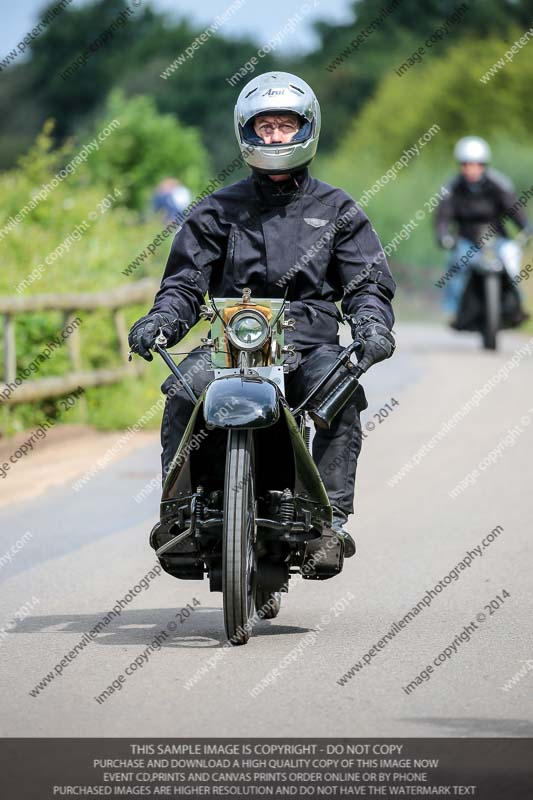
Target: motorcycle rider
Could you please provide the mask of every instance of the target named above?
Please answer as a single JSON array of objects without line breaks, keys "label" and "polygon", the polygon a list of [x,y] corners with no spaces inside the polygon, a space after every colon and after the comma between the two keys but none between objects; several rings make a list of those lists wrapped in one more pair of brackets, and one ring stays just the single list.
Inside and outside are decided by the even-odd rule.
[{"label": "motorcycle rider", "polygon": [[454,154],[460,165],[460,172],[445,187],[447,191],[438,206],[435,217],[435,228],[438,245],[450,252],[449,266],[443,304],[446,311],[455,317],[466,283],[469,265],[477,255],[483,232],[488,225],[494,230],[496,250],[511,279],[519,273],[522,253],[518,242],[510,240],[505,228],[505,217],[509,218],[522,230],[529,234],[530,230],[523,206],[519,203],[512,183],[506,176],[488,167],[491,157],[490,147],[484,139],[476,136],[466,136],[456,143]]},{"label": "motorcycle rider", "polygon": [[[270,72],[253,78],[241,91],[234,110],[235,132],[243,159],[251,169],[251,175],[204,198],[187,217],[176,234],[159,291],[150,312],[134,324],[128,337],[132,350],[148,360],[160,327],[173,345],[180,340],[198,320],[205,293],[220,297],[238,297],[247,286],[254,297],[286,297],[290,304],[290,316],[295,319],[295,330],[285,332],[285,341],[294,345],[295,353],[287,358],[286,395],[291,405],[300,402],[341,352],[337,329],[342,318],[334,302],[341,300],[354,337],[364,342],[359,362],[365,369],[391,356],[395,346],[391,331],[395,318],[390,304],[396,287],[379,240],[368,218],[347,193],[311,177],[307,168],[316,153],[320,130],[320,107],[313,91],[300,77],[282,72]],[[356,467],[362,441],[359,412],[368,406],[361,385],[334,419],[330,429],[317,429],[313,442],[313,455],[333,508],[333,527],[345,544],[345,557],[355,554],[355,542],[343,527],[352,512]],[[163,476],[168,470],[194,406],[183,389],[168,394],[176,379],[170,375],[161,388],[167,396],[161,430]],[[181,362],[180,368],[198,395],[213,378],[206,366],[207,350],[199,346]],[[327,469],[334,461],[343,465],[340,469]],[[339,381],[347,374],[344,367],[339,373]]]}]

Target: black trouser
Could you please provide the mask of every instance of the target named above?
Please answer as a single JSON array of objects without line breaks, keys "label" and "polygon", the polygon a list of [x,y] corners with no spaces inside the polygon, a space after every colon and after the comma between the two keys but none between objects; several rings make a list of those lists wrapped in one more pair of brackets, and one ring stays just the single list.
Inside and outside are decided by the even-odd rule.
[{"label": "black trouser", "polygon": [[[366,408],[366,399],[361,386],[334,419],[330,429],[316,429],[312,445],[312,453],[331,503],[347,515],[353,512],[353,501],[357,460],[361,449],[362,439],[359,411]],[[285,374],[285,388],[287,401],[294,407],[301,401],[332,364],[338,353],[343,349],[340,345],[321,344],[296,354],[296,362],[291,371]],[[162,469],[165,476],[185,430],[193,409],[191,401],[183,388],[167,397],[161,428],[162,458]],[[210,349],[199,347],[189,353],[179,365],[181,373],[198,396],[213,379],[213,372],[208,370],[210,359]],[[177,378],[170,375],[161,388],[165,395]]]}]

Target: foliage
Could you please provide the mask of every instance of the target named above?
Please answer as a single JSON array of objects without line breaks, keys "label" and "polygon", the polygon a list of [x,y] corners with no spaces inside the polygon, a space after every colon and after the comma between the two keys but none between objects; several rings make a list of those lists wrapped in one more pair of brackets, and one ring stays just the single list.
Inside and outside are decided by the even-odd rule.
[{"label": "foliage", "polygon": [[[29,62],[19,61],[1,75],[0,108],[4,127],[0,139],[0,166],[12,165],[14,156],[28,147],[46,118],[56,119],[56,140],[61,141],[102,114],[102,105],[113,87],[123,88],[128,97],[139,94],[153,96],[158,110],[177,116],[183,125],[198,126],[217,173],[237,155],[232,123],[232,108],[246,79],[233,86],[227,81],[265,44],[259,28],[256,42],[242,36],[227,37],[224,26],[215,33],[167,80],[159,76],[203,31],[184,17],[167,16],[145,3],[128,16],[128,0],[94,0],[80,5],[69,5],[31,45]],[[354,117],[371,98],[383,77],[399,65],[460,6],[462,0],[399,0],[397,7],[377,25],[366,40],[333,71],[326,69],[375,18],[393,1],[351,0],[352,21],[341,25],[322,21],[315,23],[318,46],[305,57],[293,57],[280,50],[262,57],[254,73],[283,68],[300,74],[316,89],[325,120],[321,144],[323,152],[332,152]],[[465,0],[468,9],[459,24],[447,26],[446,33],[432,49],[427,61],[444,58],[449,47],[460,41],[496,35],[503,36],[512,25],[522,31],[530,26],[533,0]],[[60,76],[121,14],[126,22],[69,78]],[[50,0],[43,13],[57,1]]]},{"label": "foliage", "polygon": [[[163,227],[162,221],[146,212],[148,194],[162,177],[177,176],[196,194],[238,154],[231,121],[234,103],[248,77],[275,68],[297,72],[315,88],[324,114],[319,156],[312,172],[359,198],[434,123],[441,131],[364,206],[385,245],[391,242],[409,220],[416,219],[415,230],[400,243],[390,260],[405,297],[415,289],[441,297],[433,285],[444,269],[444,257],[433,242],[433,212],[425,206],[456,169],[450,151],[459,136],[475,133],[490,139],[495,167],[510,175],[519,190],[528,189],[533,181],[533,111],[528,100],[533,68],[527,45],[484,85],[479,79],[530,26],[533,0],[465,0],[469,11],[401,77],[395,71],[454,11],[462,0],[402,0],[355,51],[349,43],[389,5],[390,1],[352,0],[353,21],[344,24],[316,23],[319,46],[303,58],[274,53],[261,59],[256,71],[232,86],[228,81],[265,43],[217,31],[167,80],[160,75],[203,31],[183,17],[168,17],[144,3],[69,79],[60,74],[129,7],[126,0],[93,0],[68,7],[30,45],[29,55],[1,73],[0,100],[3,128],[0,138],[0,165],[10,170],[0,175],[2,227],[90,141],[115,117],[121,124],[75,173],[67,176],[10,232],[0,234],[0,293],[15,295],[103,290],[146,276],[160,277],[170,245],[158,247],[129,278],[121,271],[145,249]],[[0,405],[0,434],[35,426],[46,419],[70,422],[82,420],[107,428],[132,424],[157,398],[165,369],[155,361],[137,381],[87,390],[84,400],[65,413],[56,399],[18,406],[13,412]],[[118,364],[118,342],[108,312],[80,314],[83,365],[88,369]],[[63,325],[61,316],[52,312],[17,317],[17,368],[26,367]],[[63,374],[70,367],[65,346],[43,363],[38,376]],[[127,309],[128,324],[147,309],[140,307]],[[27,279],[41,264],[45,266],[39,279]],[[523,285],[525,293],[533,293],[533,278]],[[76,241],[73,231],[90,222]],[[180,352],[193,345],[191,339],[180,344]],[[104,197],[111,197],[109,209],[103,206]],[[331,66],[347,47],[346,56]]]},{"label": "foliage", "polygon": [[[233,86],[227,82],[257,51],[258,45],[246,37],[225,38],[223,28],[214,34],[167,80],[160,75],[204,30],[184,19],[167,16],[144,3],[129,16],[124,12],[132,5],[124,0],[99,0],[67,7],[31,45],[31,60],[18,63],[3,73],[0,88],[0,112],[4,121],[4,131],[0,138],[0,166],[11,165],[18,139],[23,134],[19,152],[35,137],[45,118],[56,120],[56,140],[61,141],[87,125],[94,126],[94,118],[102,116],[102,107],[112,88],[122,88],[128,97],[141,94],[152,97],[159,111],[175,115],[182,125],[199,127],[204,146],[209,150],[216,173],[234,159],[238,152],[233,130],[233,105],[245,81]],[[91,54],[86,63],[69,78],[60,76],[122,13],[126,21],[104,45]],[[261,58],[259,70],[266,71],[280,65],[271,55]]]},{"label": "foliage", "polygon": [[[477,39],[481,42],[491,34],[506,38],[506,32],[514,26],[522,32],[531,25],[532,0],[464,0],[468,7],[458,23],[446,25],[446,21],[461,4],[461,0],[400,0],[390,13],[384,16],[380,13],[394,4],[390,0],[351,0],[352,21],[342,24],[319,22],[314,26],[321,44],[304,58],[294,61],[292,68],[310,82],[319,97],[325,122],[321,145],[323,151],[331,152],[343,137],[350,123],[375,93],[381,80],[397,68],[438,29],[446,32],[426,52],[427,63],[446,57],[447,51],[459,41]],[[338,66],[332,68],[336,58],[376,19],[380,20],[357,47]],[[387,113],[379,120],[379,126],[394,121],[394,115]],[[395,74],[397,90],[404,78],[400,79]],[[416,103],[410,102],[410,106],[416,108]],[[417,91],[410,99],[417,97]]]},{"label": "foliage", "polygon": [[[394,164],[403,152],[417,143],[422,134],[436,123],[441,129],[398,175],[396,179],[379,189],[366,208],[384,243],[389,242],[402,227],[440,188],[456,169],[452,156],[453,146],[459,137],[469,134],[482,135],[490,140],[494,154],[493,165],[510,175],[519,191],[531,187],[533,171],[533,112],[528,100],[533,71],[533,61],[518,57],[493,77],[489,84],[482,84],[478,79],[505,51],[518,34],[515,30],[507,41],[496,39],[462,42],[449,50],[447,58],[423,64],[400,78],[393,73],[385,78],[375,96],[355,119],[334,156],[319,162],[319,173],[326,180],[340,185],[357,198]],[[425,270],[432,264],[441,271],[442,256],[433,243],[431,213],[427,213],[414,234],[401,243],[392,260],[417,265]]]},{"label": "foliage", "polygon": [[[104,290],[122,284],[127,280],[121,272],[130,260],[147,246],[164,225],[155,215],[143,222],[137,213],[114,202],[108,210],[101,204],[108,187],[91,178],[90,156],[88,162],[66,177],[13,230],[4,234],[0,251],[0,294],[24,297],[33,294]],[[95,425],[127,424],[132,414],[137,414],[152,403],[164,371],[158,367],[147,369],[132,391],[130,381],[113,388],[88,390],[86,403],[77,403],[73,409],[63,413],[58,399],[17,406],[11,412],[0,406],[0,432],[4,434],[37,424],[47,418],[73,422],[82,417]],[[0,175],[3,219],[14,215],[78,152],[72,143],[59,150],[52,150],[51,130],[48,124],[34,146],[21,160],[18,168]],[[119,347],[109,313],[103,310],[98,312],[80,312],[83,368],[91,369],[119,364]],[[16,316],[17,370],[27,367],[62,328],[64,323],[57,312],[44,312]],[[70,368],[64,344],[40,365],[38,377],[63,374]],[[169,247],[161,247],[145,261],[143,274],[159,278],[162,273]],[[127,324],[131,323],[147,309],[139,307],[127,309]],[[63,253],[45,262],[64,242],[70,242]],[[131,400],[131,406],[117,400],[126,394]],[[111,409],[108,404],[108,398],[115,398],[117,404]],[[81,233],[78,239],[71,238],[76,228]],[[102,147],[111,145],[114,132]],[[116,179],[120,189],[121,177],[117,169]]]},{"label": "foliage", "polygon": [[144,208],[155,185],[164,177],[178,177],[196,196],[208,182],[208,156],[195,129],[184,127],[174,115],[158,113],[153,98],[140,95],[126,100],[122,91],[116,90],[111,95],[102,114],[94,122],[92,131],[77,137],[80,143],[92,140],[112,120],[118,120],[121,125],[112,132],[112,145],[99,148],[88,161],[88,171],[92,179],[111,190],[120,184],[121,188],[120,203],[140,210]]}]

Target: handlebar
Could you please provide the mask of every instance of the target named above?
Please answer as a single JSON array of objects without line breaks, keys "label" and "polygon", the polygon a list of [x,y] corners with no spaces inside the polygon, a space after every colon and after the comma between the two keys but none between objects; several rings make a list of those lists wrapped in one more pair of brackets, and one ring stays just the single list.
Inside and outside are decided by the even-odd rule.
[{"label": "handlebar", "polygon": [[[330,368],[315,385],[304,400],[295,408],[290,410],[294,416],[300,412],[339,369],[342,365],[346,365],[350,360],[351,355],[358,349],[364,346],[362,340],[356,339],[338,355],[333,364]],[[363,374],[364,370],[359,367],[352,364],[352,368],[350,369],[351,375],[357,379]]]},{"label": "handlebar", "polygon": [[184,378],[180,370],[166,350],[166,347],[168,340],[161,329],[153,347],[154,352],[158,353],[184,389],[192,403],[196,405],[198,398]]},{"label": "handlebar", "polygon": [[[350,357],[358,349],[364,346],[361,340],[356,339],[338,355],[333,364],[330,368],[314,386],[303,401],[295,408],[290,410],[293,415],[298,414],[310,401],[339,369],[343,365],[351,364],[350,372],[357,380],[363,374],[364,370],[357,366],[353,366]],[[158,353],[170,370],[182,385],[193,405],[197,402],[198,398],[184,378],[180,370],[166,350],[168,340],[161,329],[152,348],[154,352]]]}]

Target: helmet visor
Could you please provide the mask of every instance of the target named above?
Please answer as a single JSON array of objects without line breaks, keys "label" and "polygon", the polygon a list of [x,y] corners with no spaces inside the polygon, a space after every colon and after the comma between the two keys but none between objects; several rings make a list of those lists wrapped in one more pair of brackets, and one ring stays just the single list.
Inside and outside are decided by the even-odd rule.
[{"label": "helmet visor", "polygon": [[[256,132],[255,123],[258,118],[271,116],[281,118],[286,117],[290,118],[290,122],[296,121],[297,126],[294,134],[288,142],[283,142],[283,144],[299,143],[306,141],[312,134],[312,123],[303,116],[295,113],[289,109],[285,110],[281,109],[275,109],[261,112],[256,114],[240,127],[243,142],[252,145],[270,147],[270,146],[279,147],[280,143],[267,144],[261,136]],[[284,133],[289,131],[283,131],[284,121],[278,122],[276,127]],[[269,131],[267,126],[264,131]]]}]

